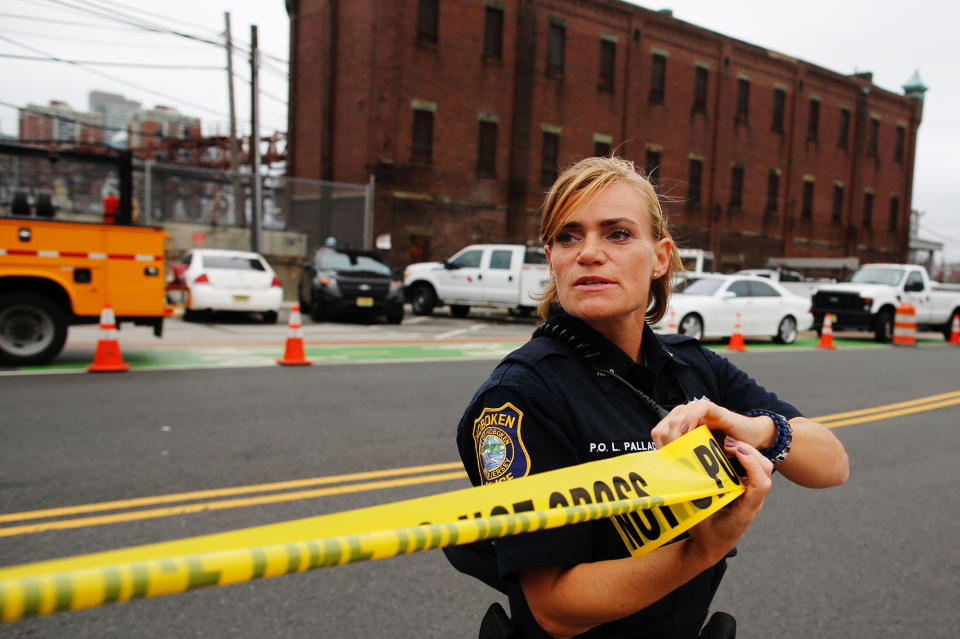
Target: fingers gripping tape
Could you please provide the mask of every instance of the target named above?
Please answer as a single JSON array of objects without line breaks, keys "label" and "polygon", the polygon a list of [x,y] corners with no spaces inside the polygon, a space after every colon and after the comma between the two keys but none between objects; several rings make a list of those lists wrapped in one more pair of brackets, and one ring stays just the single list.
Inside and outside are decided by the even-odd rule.
[{"label": "fingers gripping tape", "polygon": [[409,553],[611,517],[631,554],[641,555],[665,544],[743,493],[743,487],[706,427],[700,427],[659,450],[630,454],[503,482],[339,513],[187,539],[4,568],[0,568],[0,620],[7,622],[28,617],[180,592]]}]

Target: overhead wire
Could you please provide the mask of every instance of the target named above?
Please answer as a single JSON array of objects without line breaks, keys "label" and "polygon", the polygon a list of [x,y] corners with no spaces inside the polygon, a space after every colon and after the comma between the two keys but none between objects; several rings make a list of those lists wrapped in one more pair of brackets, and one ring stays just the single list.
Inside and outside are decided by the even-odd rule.
[{"label": "overhead wire", "polygon": [[46,52],[31,46],[21,43],[0,34],[0,39],[48,58],[52,60],[66,63],[75,66],[88,72],[128,86],[134,87],[142,91],[198,109],[223,117],[226,115],[223,112],[215,110],[203,105],[185,100],[177,96],[172,96],[132,82],[127,79],[117,77],[86,66],[80,63],[51,55]]},{"label": "overhead wire", "polygon": [[151,43],[142,42],[118,42],[111,40],[106,43],[103,39],[97,40],[82,38],[78,38],[49,33],[45,34],[32,32],[28,32],[11,29],[0,28],[0,32],[12,35],[51,40],[56,40],[62,42],[74,42],[87,44],[106,45],[110,47],[118,47],[148,49],[152,51],[157,49],[186,51],[196,46],[208,46],[204,43],[184,43],[176,45],[159,45]]},{"label": "overhead wire", "polygon": [[52,24],[61,24],[75,27],[79,27],[108,30],[127,31],[135,31],[136,27],[109,25],[105,25],[101,23],[85,22],[78,22],[74,20],[62,20],[53,18],[10,13],[6,12],[0,12],[0,17],[4,17],[17,19],[34,21]]},{"label": "overhead wire", "polygon": [[0,53],[0,57],[5,58],[41,61],[67,63],[79,65],[102,66],[110,66],[130,68],[144,68],[160,70],[200,70],[207,71],[211,70],[224,71],[226,67],[193,65],[173,65],[146,63],[136,63],[105,61],[77,60],[46,56],[29,56],[12,54]]}]

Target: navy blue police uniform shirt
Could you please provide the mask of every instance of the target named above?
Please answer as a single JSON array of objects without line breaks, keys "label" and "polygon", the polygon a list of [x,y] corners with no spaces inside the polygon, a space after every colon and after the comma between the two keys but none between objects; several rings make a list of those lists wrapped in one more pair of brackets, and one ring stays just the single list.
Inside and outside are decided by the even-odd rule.
[{"label": "navy blue police uniform shirt", "polygon": [[[642,341],[643,365],[636,363],[615,345],[581,321],[559,310],[537,329],[532,340],[506,357],[478,390],[458,424],[457,443],[463,463],[473,485],[502,481],[632,452],[655,449],[650,432],[659,420],[626,383],[607,373],[612,372],[651,397],[665,409],[703,397],[738,413],[763,407],[791,418],[801,415],[798,410],[767,390],[723,357],[703,348],[699,341],[680,335],[657,335],[646,325]],[[498,572],[504,580],[515,581],[517,572],[536,567],[576,564],[625,557],[630,554],[610,520],[603,520],[509,537],[495,541]],[[696,637],[724,568],[723,562],[639,613],[590,630],[584,637]],[[534,621],[518,587],[511,588],[511,614],[523,638],[548,636]],[[602,500],[603,495],[585,495],[583,499]]]}]

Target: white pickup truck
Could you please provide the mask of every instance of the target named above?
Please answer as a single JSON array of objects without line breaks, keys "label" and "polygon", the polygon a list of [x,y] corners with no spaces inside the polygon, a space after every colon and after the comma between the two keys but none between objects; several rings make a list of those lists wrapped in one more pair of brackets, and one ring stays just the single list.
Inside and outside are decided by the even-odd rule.
[{"label": "white pickup truck", "polygon": [[951,289],[932,280],[923,266],[909,264],[871,264],[860,267],[852,276],[849,282],[821,285],[813,296],[814,326],[819,334],[822,329],[824,314],[834,314],[833,330],[869,330],[874,332],[876,341],[887,342],[892,341],[894,321],[897,305],[906,302],[912,304],[915,310],[917,329],[942,331],[946,340],[950,337],[953,315],[960,313],[960,289]]},{"label": "white pickup truck", "polygon": [[452,316],[463,317],[468,314],[471,306],[498,307],[525,314],[535,309],[538,303],[535,296],[541,292],[549,281],[549,272],[543,247],[530,247],[520,244],[482,244],[467,246],[445,261],[410,264],[404,271],[404,292],[412,307],[413,312],[418,315],[430,315],[436,306],[449,305]]}]

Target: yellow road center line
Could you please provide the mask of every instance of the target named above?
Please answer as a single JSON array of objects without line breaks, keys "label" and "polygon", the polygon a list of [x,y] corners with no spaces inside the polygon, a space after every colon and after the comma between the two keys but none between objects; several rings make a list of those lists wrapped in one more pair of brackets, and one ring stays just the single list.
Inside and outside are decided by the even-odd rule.
[{"label": "yellow road center line", "polygon": [[875,421],[934,409],[948,406],[960,404],[960,397],[956,399],[933,403],[877,414],[831,422],[825,425],[830,428],[834,428],[871,421]]},{"label": "yellow road center line", "polygon": [[384,470],[368,471],[324,477],[303,479],[236,487],[196,491],[73,506],[5,514],[0,514],[0,523],[65,516],[126,508],[132,508],[167,503],[233,496],[251,493],[274,491],[393,476],[398,476],[447,470],[462,470],[462,464],[458,461]]},{"label": "yellow road center line", "polygon": [[944,399],[960,397],[960,390],[951,392],[908,401],[852,411],[827,415],[814,418],[814,421],[822,422],[874,413],[881,413],[890,410],[938,401]]},{"label": "yellow road center line", "polygon": [[[0,528],[0,537],[115,523],[291,501],[395,487],[438,482],[466,478],[466,472],[452,472],[354,484],[286,493],[183,505],[170,507]],[[387,470],[369,471],[334,476],[219,489],[215,489],[75,506],[0,515],[0,523],[71,515],[183,501],[223,497],[360,480],[463,468],[459,461]],[[914,400],[811,418],[831,428],[879,420],[960,404],[960,390]]]},{"label": "yellow road center line", "polygon": [[16,535],[116,523],[129,521],[235,508],[277,503],[371,490],[419,484],[424,484],[466,478],[466,472],[461,471],[438,474],[356,484],[273,495],[202,503],[73,519],[48,522],[4,528],[0,528],[0,537],[7,537]]}]

